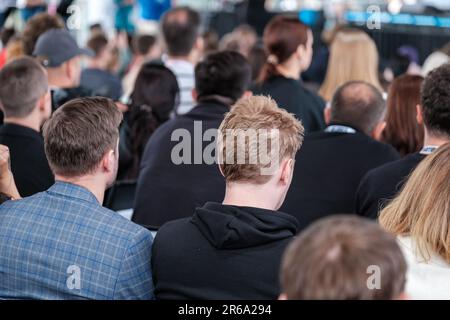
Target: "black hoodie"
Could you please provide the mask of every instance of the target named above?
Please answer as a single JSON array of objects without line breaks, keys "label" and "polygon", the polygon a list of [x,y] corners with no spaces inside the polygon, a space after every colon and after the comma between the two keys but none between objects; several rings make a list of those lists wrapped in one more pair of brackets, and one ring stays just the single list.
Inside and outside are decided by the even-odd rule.
[{"label": "black hoodie", "polygon": [[208,203],[201,208],[197,208],[193,217],[170,222],[162,226],[158,232],[153,245],[152,262],[153,278],[155,286],[155,295],[157,299],[276,299],[279,294],[279,269],[282,255],[288,243],[298,231],[298,221],[290,215],[279,212],[256,208],[229,206],[216,203]]}]

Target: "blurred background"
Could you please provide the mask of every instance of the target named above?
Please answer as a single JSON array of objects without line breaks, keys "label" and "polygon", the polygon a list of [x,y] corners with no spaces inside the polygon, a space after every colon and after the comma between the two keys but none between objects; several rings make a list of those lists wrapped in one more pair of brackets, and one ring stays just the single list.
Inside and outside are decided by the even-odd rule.
[{"label": "blurred background", "polygon": [[[93,29],[100,29],[112,39],[116,39],[119,49],[136,34],[158,34],[158,22],[162,14],[170,8],[177,6],[191,6],[202,14],[202,29],[207,43],[212,50],[222,42],[227,47],[238,46],[248,40],[256,46],[265,26],[270,18],[277,14],[283,13],[297,16],[313,30],[315,42],[313,62],[310,69],[301,76],[306,82],[321,84],[326,71],[327,49],[337,31],[344,26],[350,26],[362,29],[369,34],[376,44],[380,58],[380,72],[387,82],[397,75],[407,72],[412,73],[419,73],[418,67],[422,66],[429,55],[437,51],[450,55],[450,47],[446,46],[450,38],[450,0],[444,0],[297,0],[130,0],[0,0],[0,26],[3,30],[2,47],[6,47],[9,34],[4,35],[4,30],[15,30],[16,35],[23,29],[27,20],[37,13],[46,12],[62,16],[68,28],[82,45],[86,43]],[[236,28],[243,25],[249,27],[239,34],[233,33]]]}]

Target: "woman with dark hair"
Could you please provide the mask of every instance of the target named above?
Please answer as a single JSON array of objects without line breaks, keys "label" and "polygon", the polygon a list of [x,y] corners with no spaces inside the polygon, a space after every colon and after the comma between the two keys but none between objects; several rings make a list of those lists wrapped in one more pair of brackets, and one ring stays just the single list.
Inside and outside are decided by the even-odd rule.
[{"label": "woman with dark hair", "polygon": [[125,116],[124,124],[121,129],[120,149],[119,180],[136,180],[138,175],[140,163],[144,149],[148,140],[154,131],[163,123],[169,119],[179,100],[179,87],[175,76],[172,71],[163,65],[155,63],[145,63],[137,76],[134,89],[130,97],[129,110]]},{"label": "woman with dark hair", "polygon": [[416,75],[402,75],[395,79],[389,88],[387,104],[386,127],[383,132],[382,137],[382,141],[392,145],[403,156],[419,151],[422,147],[424,132],[423,126],[418,124],[416,120],[417,106],[420,102],[420,91],[423,80],[423,77]]},{"label": "woman with dark hair", "polygon": [[313,41],[313,35],[311,30],[296,18],[281,16],[275,16],[266,27],[264,33],[263,40],[265,48],[267,54],[267,58],[256,85],[253,89],[254,94],[270,95],[276,102],[279,106],[296,115],[301,120],[306,132],[318,131],[325,127],[323,110],[324,112],[325,102],[318,96],[304,87],[300,79],[300,74],[310,66],[313,51],[312,47]]}]

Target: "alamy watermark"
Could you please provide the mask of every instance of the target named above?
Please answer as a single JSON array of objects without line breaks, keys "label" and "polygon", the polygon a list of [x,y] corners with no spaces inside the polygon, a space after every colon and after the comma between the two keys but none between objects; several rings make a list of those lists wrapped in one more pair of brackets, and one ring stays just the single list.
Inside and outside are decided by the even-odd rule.
[{"label": "alamy watermark", "polygon": [[66,285],[69,290],[80,290],[81,288],[81,269],[79,266],[75,265],[70,265],[67,269],[66,271],[68,275],[66,282]]},{"label": "alamy watermark", "polygon": [[369,290],[381,290],[381,269],[379,266],[375,265],[371,265],[367,268],[366,272],[369,276],[366,283]]}]

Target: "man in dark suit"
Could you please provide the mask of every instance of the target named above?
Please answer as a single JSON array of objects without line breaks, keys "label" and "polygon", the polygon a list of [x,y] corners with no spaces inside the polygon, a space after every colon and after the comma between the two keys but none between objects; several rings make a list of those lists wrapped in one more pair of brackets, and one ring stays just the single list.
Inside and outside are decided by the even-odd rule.
[{"label": "man in dark suit", "polygon": [[54,182],[54,178],[49,166],[44,150],[44,142],[40,132],[43,122],[49,118],[51,113],[51,102],[45,70],[33,58],[20,58],[6,65],[0,72],[0,103],[5,115],[4,125],[0,126],[0,144],[7,145],[10,151],[12,171],[20,194],[25,197],[48,189]]},{"label": "man in dark suit", "polygon": [[145,149],[141,165],[136,194],[133,221],[142,225],[158,227],[168,221],[186,217],[192,215],[196,207],[203,206],[206,201],[220,201],[224,198],[225,185],[220,173],[213,161],[205,161],[204,154],[212,154],[210,146],[215,144],[213,136],[217,131],[225,115],[233,104],[245,94],[250,81],[251,73],[250,66],[243,56],[235,52],[225,51],[208,56],[205,60],[198,64],[195,70],[196,88],[194,94],[198,105],[190,112],[167,122],[157,129],[150,139]]},{"label": "man in dark suit", "polygon": [[381,165],[399,158],[398,153],[390,146],[377,141],[384,127],[385,103],[381,94],[376,88],[366,82],[349,82],[338,89],[333,98],[330,107],[326,109],[325,115],[328,126],[324,131],[311,134],[306,136],[303,148],[297,155],[293,181],[285,202],[281,210],[297,217],[301,225],[307,225],[316,220],[329,215],[339,213],[353,213],[356,190],[363,176],[370,170]]},{"label": "man in dark suit", "polygon": [[438,68],[429,74],[423,83],[421,95],[421,105],[417,106],[417,119],[419,123],[424,125],[425,132],[424,141],[424,147],[420,152],[409,155],[402,159],[382,166],[372,170],[364,177],[358,189],[356,200],[356,213],[360,215],[374,219],[378,217],[379,211],[390,199],[394,198],[406,180],[409,175],[424,158],[435,150],[440,146],[450,141],[450,99],[448,92],[450,85],[450,63]]}]

